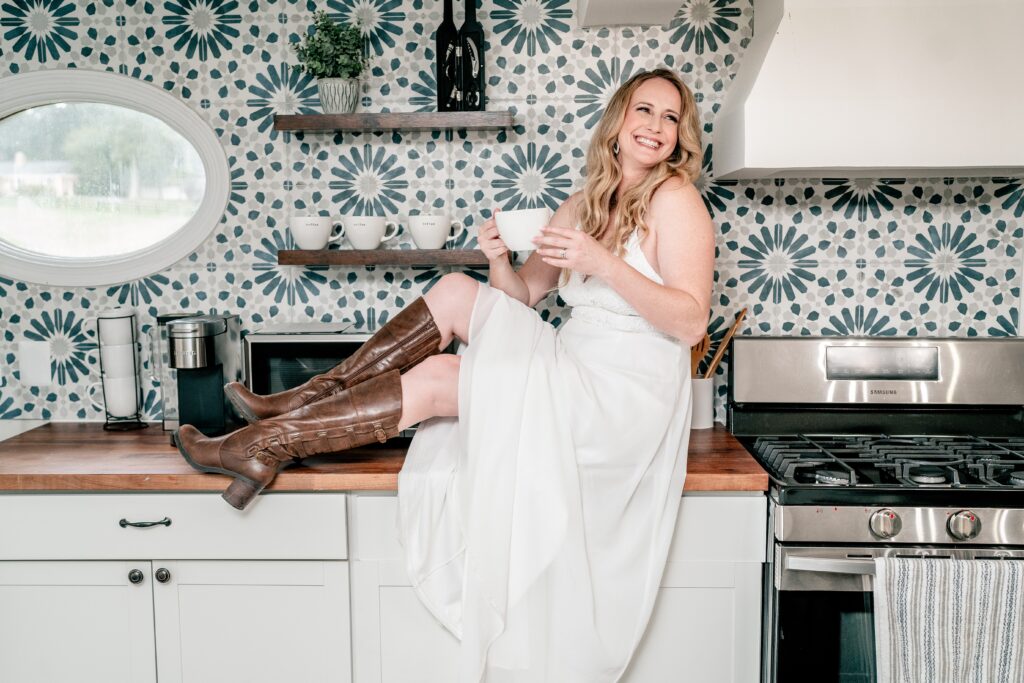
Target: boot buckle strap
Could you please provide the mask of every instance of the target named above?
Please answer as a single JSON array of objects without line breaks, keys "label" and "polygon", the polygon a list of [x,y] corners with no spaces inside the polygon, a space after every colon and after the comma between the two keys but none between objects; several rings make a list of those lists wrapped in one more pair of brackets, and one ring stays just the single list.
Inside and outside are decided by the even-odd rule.
[{"label": "boot buckle strap", "polygon": [[374,431],[374,435],[378,441],[378,442],[383,443],[387,441],[387,435],[385,431],[381,422],[373,422]]},{"label": "boot buckle strap", "polygon": [[265,466],[270,467],[277,467],[278,462],[269,452],[261,451],[256,454],[255,459],[260,463]]}]

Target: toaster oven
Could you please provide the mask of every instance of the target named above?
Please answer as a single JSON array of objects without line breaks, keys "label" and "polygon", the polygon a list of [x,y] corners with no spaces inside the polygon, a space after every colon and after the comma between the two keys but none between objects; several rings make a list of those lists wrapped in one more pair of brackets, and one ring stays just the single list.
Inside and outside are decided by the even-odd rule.
[{"label": "toaster oven", "polygon": [[350,356],[372,335],[368,332],[355,330],[352,323],[281,325],[264,328],[246,335],[244,342],[244,358],[245,374],[250,390],[258,394],[268,394],[290,389],[305,382],[314,376],[330,369]]}]

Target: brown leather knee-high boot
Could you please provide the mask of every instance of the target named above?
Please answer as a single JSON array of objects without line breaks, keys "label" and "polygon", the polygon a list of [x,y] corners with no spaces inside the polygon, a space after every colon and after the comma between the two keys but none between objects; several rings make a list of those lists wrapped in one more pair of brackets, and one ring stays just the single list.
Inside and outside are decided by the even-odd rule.
[{"label": "brown leather knee-high boot", "polygon": [[312,378],[305,383],[292,389],[265,396],[252,393],[242,383],[234,382],[225,385],[225,394],[242,416],[250,423],[294,410],[390,370],[405,371],[430,356],[440,352],[441,335],[422,296],[404,309],[378,331],[351,356],[327,372]]},{"label": "brown leather knee-high boot", "polygon": [[174,434],[178,449],[191,466],[200,471],[221,473],[235,477],[222,496],[233,506],[241,510],[271,482],[282,467],[312,455],[337,452],[375,442],[383,442],[397,434],[402,408],[401,380],[399,370],[392,370],[317,402],[279,416],[260,421],[222,437],[208,438],[192,426],[185,425]]}]

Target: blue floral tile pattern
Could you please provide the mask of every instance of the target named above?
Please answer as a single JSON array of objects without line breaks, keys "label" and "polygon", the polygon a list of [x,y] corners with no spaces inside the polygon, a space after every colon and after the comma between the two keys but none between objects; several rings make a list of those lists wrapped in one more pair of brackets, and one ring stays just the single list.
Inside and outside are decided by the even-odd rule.
[{"label": "blue floral tile pattern", "polygon": [[554,210],[568,198],[573,179],[568,177],[569,168],[562,156],[546,145],[530,142],[524,147],[517,146],[510,152],[502,155],[500,162],[493,171],[497,177],[490,182],[495,191],[494,200],[502,209],[536,208],[546,206]]},{"label": "blue floral tile pattern", "polygon": [[78,39],[80,21],[75,3],[69,0],[6,0],[0,7],[0,29],[4,41],[12,51],[23,54],[26,61],[44,64],[49,60],[59,60],[63,54],[72,52],[72,43]]},{"label": "blue floral tile pattern", "polygon": [[190,60],[197,58],[205,61],[210,57],[219,58],[223,50],[230,50],[234,41],[241,37],[238,28],[242,18],[239,12],[239,3],[235,0],[179,0],[175,2],[163,2],[163,8],[165,12],[161,22],[167,27],[166,37],[174,41],[172,46],[175,51],[184,52],[185,57]]},{"label": "blue floral tile pattern", "polygon": [[409,183],[406,177],[406,169],[400,162],[398,156],[379,146],[365,144],[360,147],[353,147],[335,160],[338,165],[331,169],[332,178],[328,184],[332,192],[331,201],[338,205],[340,214],[389,216],[398,212],[398,205],[405,201]]},{"label": "blue floral tile pattern", "polygon": [[669,37],[670,42],[679,42],[683,52],[692,51],[699,55],[707,51],[714,52],[731,40],[733,36],[740,28],[736,20],[742,14],[736,0],[686,0],[676,17],[670,25],[673,31]]},{"label": "blue floral tile pattern", "polygon": [[[249,119],[256,124],[259,132],[267,131],[273,124],[273,115],[298,113],[307,114],[319,112],[319,99],[315,79],[291,65],[287,64],[269,65],[265,72],[257,75],[255,83],[248,85],[249,98],[245,101],[250,110]],[[272,138],[277,134],[271,133]]]},{"label": "blue floral tile pattern", "polygon": [[329,0],[327,4],[329,14],[331,18],[342,23],[357,24],[361,27],[364,34],[368,36],[371,51],[379,56],[395,50],[400,34],[398,25],[405,17],[402,0]]},{"label": "blue floral tile pattern", "polygon": [[913,269],[906,278],[914,284],[915,291],[924,292],[928,300],[938,299],[939,303],[947,303],[951,296],[957,300],[963,299],[965,293],[973,292],[983,278],[978,269],[986,266],[986,260],[979,256],[984,250],[983,245],[977,244],[974,235],[965,235],[965,228],[944,223],[940,226],[929,226],[926,234],[917,234],[906,249],[912,257],[903,262]]},{"label": "blue floral tile pattern", "polygon": [[[495,208],[556,207],[583,185],[588,141],[614,89],[641,70],[662,66],[677,70],[694,91],[703,134],[704,166],[696,185],[715,224],[717,261],[709,331],[717,341],[740,308],[748,308],[744,335],[1019,336],[1024,271],[1024,179],[1019,177],[720,180],[714,174],[715,118],[753,35],[752,0],[684,0],[669,25],[580,29],[571,0],[497,0],[477,5],[486,36],[487,109],[513,111],[514,125],[503,131],[291,133],[273,130],[274,115],[321,112],[316,81],[299,69],[292,47],[311,28],[313,11],[322,6],[334,19],[363,25],[369,62],[359,111],[433,111],[436,106],[434,32],[441,19],[440,4],[414,0],[258,0],[0,0],[0,74],[64,67],[104,69],[149,82],[183,101],[215,130],[230,165],[229,204],[207,240],[177,265],[135,280],[94,289],[41,287],[0,276],[0,418],[103,419],[101,400],[92,388],[99,371],[92,311],[106,306],[133,306],[143,333],[161,312],[228,311],[239,315],[248,331],[280,321],[350,321],[374,330],[453,268],[280,266],[278,252],[295,247],[287,227],[292,216],[376,214],[406,226],[409,214],[444,211],[463,224],[450,243],[453,248],[474,248],[478,229]],[[41,387],[24,385],[17,366],[20,341],[46,342],[51,353],[52,382]],[[554,293],[537,306],[542,318],[556,326],[568,317],[564,304]],[[147,377],[143,388],[146,416],[160,417],[158,389]],[[715,379],[719,411],[727,392],[725,366]],[[415,249],[408,233],[381,248]],[[464,269],[477,280],[486,280],[487,270]],[[456,25],[462,21],[462,2],[456,2]]]},{"label": "blue floral tile pattern", "polygon": [[24,334],[26,339],[33,341],[48,342],[51,356],[51,368],[53,376],[59,385],[79,382],[81,378],[88,374],[87,355],[96,349],[96,344],[90,339],[81,316],[72,311],[57,309],[52,311],[44,310],[35,318],[30,321],[29,329]]},{"label": "blue floral tile pattern", "polygon": [[270,236],[262,239],[260,247],[253,252],[258,261],[254,268],[257,274],[253,280],[253,284],[257,292],[272,299],[274,303],[294,306],[298,303],[307,304],[319,295],[327,280],[324,275],[310,268],[300,268],[277,265],[277,252],[286,248],[294,248],[278,230],[273,230]]},{"label": "blue floral tile pattern", "polygon": [[777,223],[771,231],[763,225],[758,233],[748,237],[748,244],[742,247],[739,252],[748,258],[740,260],[738,265],[743,271],[740,280],[748,284],[749,292],[758,294],[760,301],[770,300],[775,304],[796,300],[798,293],[806,293],[808,284],[815,280],[812,270],[819,264],[814,257],[817,248],[810,243],[807,235],[798,233],[795,226],[784,227]]},{"label": "blue floral tile pattern", "polygon": [[494,4],[497,9],[491,10],[491,17],[494,21],[494,35],[502,45],[511,45],[516,53],[524,52],[530,56],[549,51],[552,45],[558,45],[570,28],[568,22],[571,17],[571,10],[568,0],[495,0]]},{"label": "blue floral tile pattern", "polygon": [[836,179],[824,179],[823,184],[828,188],[824,194],[824,198],[832,202],[832,209],[848,219],[855,217],[862,222],[867,220],[869,214],[875,218],[880,218],[883,211],[893,211],[894,203],[902,197],[902,193],[898,187],[906,181],[902,180],[888,180],[856,179],[852,180]]}]

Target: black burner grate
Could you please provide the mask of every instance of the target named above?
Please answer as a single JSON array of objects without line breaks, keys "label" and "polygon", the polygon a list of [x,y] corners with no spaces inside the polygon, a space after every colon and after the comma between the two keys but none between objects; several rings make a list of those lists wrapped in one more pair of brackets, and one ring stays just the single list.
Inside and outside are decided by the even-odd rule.
[{"label": "black burner grate", "polygon": [[870,435],[830,435],[799,434],[758,437],[754,443],[754,452],[777,480],[784,484],[822,486],[925,488],[997,487],[1024,489],[1024,437],[923,436],[874,434]]}]

